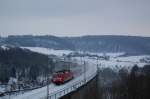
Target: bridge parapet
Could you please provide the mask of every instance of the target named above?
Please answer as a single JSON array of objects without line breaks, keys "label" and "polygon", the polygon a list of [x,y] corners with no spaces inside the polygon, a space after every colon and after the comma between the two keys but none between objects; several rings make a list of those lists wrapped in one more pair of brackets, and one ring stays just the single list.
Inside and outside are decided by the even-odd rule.
[{"label": "bridge parapet", "polygon": [[[86,77],[86,79],[83,79],[74,83],[73,84],[62,89],[52,93],[50,93],[49,98],[50,99],[57,99],[65,95],[77,90],[79,88],[87,83],[94,78],[97,74],[97,72],[96,72],[91,75]],[[40,99],[45,99],[45,97],[44,97]]]}]

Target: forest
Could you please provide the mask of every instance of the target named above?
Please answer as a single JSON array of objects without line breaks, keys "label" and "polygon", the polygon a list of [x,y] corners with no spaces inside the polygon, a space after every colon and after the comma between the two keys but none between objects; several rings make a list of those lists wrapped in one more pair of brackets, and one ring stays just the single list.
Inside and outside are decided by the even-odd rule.
[{"label": "forest", "polygon": [[99,86],[98,90],[99,98],[102,99],[150,99],[150,69],[150,65],[146,65],[143,67],[139,67],[136,65],[131,69],[131,71],[126,70],[128,69],[121,69],[117,72],[115,72],[109,68],[107,68],[103,70],[100,71],[99,76]]},{"label": "forest", "polygon": [[13,48],[8,48],[6,49],[0,48],[0,82],[3,84],[7,84],[10,78],[15,78],[20,81],[33,81],[37,79],[37,77],[41,76],[45,77],[48,70],[49,72],[50,68],[48,68],[48,57],[45,55],[34,52],[32,52],[26,49],[23,49],[15,47]]}]

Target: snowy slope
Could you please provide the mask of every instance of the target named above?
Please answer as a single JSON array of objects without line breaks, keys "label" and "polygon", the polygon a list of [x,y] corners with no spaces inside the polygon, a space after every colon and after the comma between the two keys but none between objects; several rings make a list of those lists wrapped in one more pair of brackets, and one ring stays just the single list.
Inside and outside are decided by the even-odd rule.
[{"label": "snowy slope", "polygon": [[5,50],[9,50],[9,47],[5,46],[7,45],[4,45],[0,46],[0,48],[1,48]]},{"label": "snowy slope", "polygon": [[[142,59],[148,56],[149,55],[142,55],[140,56],[135,56],[121,57],[111,57],[110,60],[98,60],[95,58],[84,57],[83,59],[84,59],[90,63],[94,65],[97,65],[98,63],[98,67],[101,69],[107,68],[111,68],[113,70],[117,72],[121,69],[124,68],[128,70],[129,71],[131,70],[134,65],[139,65],[137,66],[142,67],[147,64],[149,63],[146,63],[140,62],[140,59]],[[112,55],[116,56],[117,54],[115,53]]]},{"label": "snowy slope", "polygon": [[22,48],[31,50],[31,51],[40,53],[48,55],[52,54],[53,55],[62,56],[64,54],[68,54],[72,52],[71,50],[57,50],[51,49],[40,47],[20,47]]},{"label": "snowy slope", "polygon": [[[125,53],[123,52],[119,52],[121,53],[105,53],[105,55],[109,56],[110,58],[110,60],[109,61],[105,60],[100,60],[98,61],[99,63],[99,67],[102,68],[112,68],[114,70],[118,70],[122,68],[126,68],[130,70],[132,67],[133,66],[136,64],[140,66],[140,67],[145,65],[147,63],[141,63],[140,60],[141,59],[148,56],[148,55],[133,56],[123,57],[119,57],[120,55],[124,55]],[[68,54],[74,51],[68,50],[58,50],[50,49],[39,47],[23,47],[21,48],[26,48],[32,51],[38,52],[44,54],[53,54],[58,56],[62,56],[64,54]],[[85,59],[89,62],[95,64],[97,64],[97,61],[98,60],[86,57]],[[104,53],[98,53],[86,52],[93,55],[97,55],[101,56],[104,55]],[[82,51],[81,53],[83,53]]]},{"label": "snowy slope", "polygon": [[108,56],[111,58],[114,58],[125,54],[125,52],[120,52],[112,53],[108,52],[110,53],[100,53],[88,52],[89,53],[94,55],[103,56],[103,55]]},{"label": "snowy slope", "polygon": [[142,59],[150,55],[140,55],[138,56],[131,56],[125,57],[121,57],[113,58],[116,60],[130,62],[140,62],[140,59]]},{"label": "snowy slope", "polygon": [[[70,50],[56,50],[42,47],[22,47],[20,48],[28,49],[32,51],[44,54],[48,55],[46,54],[51,54],[59,56],[62,56],[64,54],[68,54],[75,51]],[[105,56],[106,55],[112,57],[117,57],[121,55],[122,55],[126,54],[123,52],[120,52],[116,53],[105,53]],[[89,52],[85,52],[92,55],[96,55],[103,56],[104,54],[104,53],[99,53]],[[80,53],[84,54],[82,53],[85,53],[81,51]]]}]

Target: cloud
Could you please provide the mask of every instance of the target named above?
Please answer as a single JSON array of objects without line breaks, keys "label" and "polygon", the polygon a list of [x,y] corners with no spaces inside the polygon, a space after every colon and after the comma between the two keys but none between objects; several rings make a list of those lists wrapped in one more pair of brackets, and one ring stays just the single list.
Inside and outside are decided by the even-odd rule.
[{"label": "cloud", "polygon": [[67,35],[71,36],[78,35],[89,35],[93,34],[98,35],[107,35],[111,34],[118,35],[125,35],[123,34],[132,35],[145,35],[150,36],[150,28],[149,30],[150,24],[150,1],[148,0],[93,0],[0,0],[0,31],[1,35],[18,34],[50,34],[55,33],[55,35],[62,35],[66,36]]}]

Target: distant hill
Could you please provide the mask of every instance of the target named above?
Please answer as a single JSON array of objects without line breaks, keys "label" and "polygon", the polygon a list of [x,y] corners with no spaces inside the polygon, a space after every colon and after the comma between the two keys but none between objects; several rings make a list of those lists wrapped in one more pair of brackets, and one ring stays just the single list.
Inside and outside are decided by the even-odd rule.
[{"label": "distant hill", "polygon": [[73,37],[64,37],[46,36],[35,36],[28,35],[24,36],[10,36],[6,38],[1,38],[0,43],[1,45],[4,44],[16,46],[25,46],[36,47],[34,46],[43,47],[57,49],[64,49],[77,50],[81,50],[95,52],[125,52],[130,55],[130,54],[134,55],[141,54],[150,54],[150,37],[146,37],[128,36],[114,36],[110,35],[106,36],[91,36]]},{"label": "distant hill", "polygon": [[73,51],[74,47],[72,44],[73,43],[68,42],[66,39],[53,36],[36,36],[26,35],[24,36],[9,36],[6,38],[0,38],[3,40],[0,40],[0,44],[3,45],[1,44],[11,45],[19,47],[19,46],[30,47],[34,47],[38,46],[39,47],[43,47],[57,49],[72,49]]},{"label": "distant hill", "polygon": [[127,36],[85,36],[81,37],[71,38],[66,38],[69,39],[74,44],[76,49],[81,49],[86,51],[86,50],[94,52],[96,51],[97,52],[125,52],[129,54],[150,54],[150,37],[143,37]]}]

